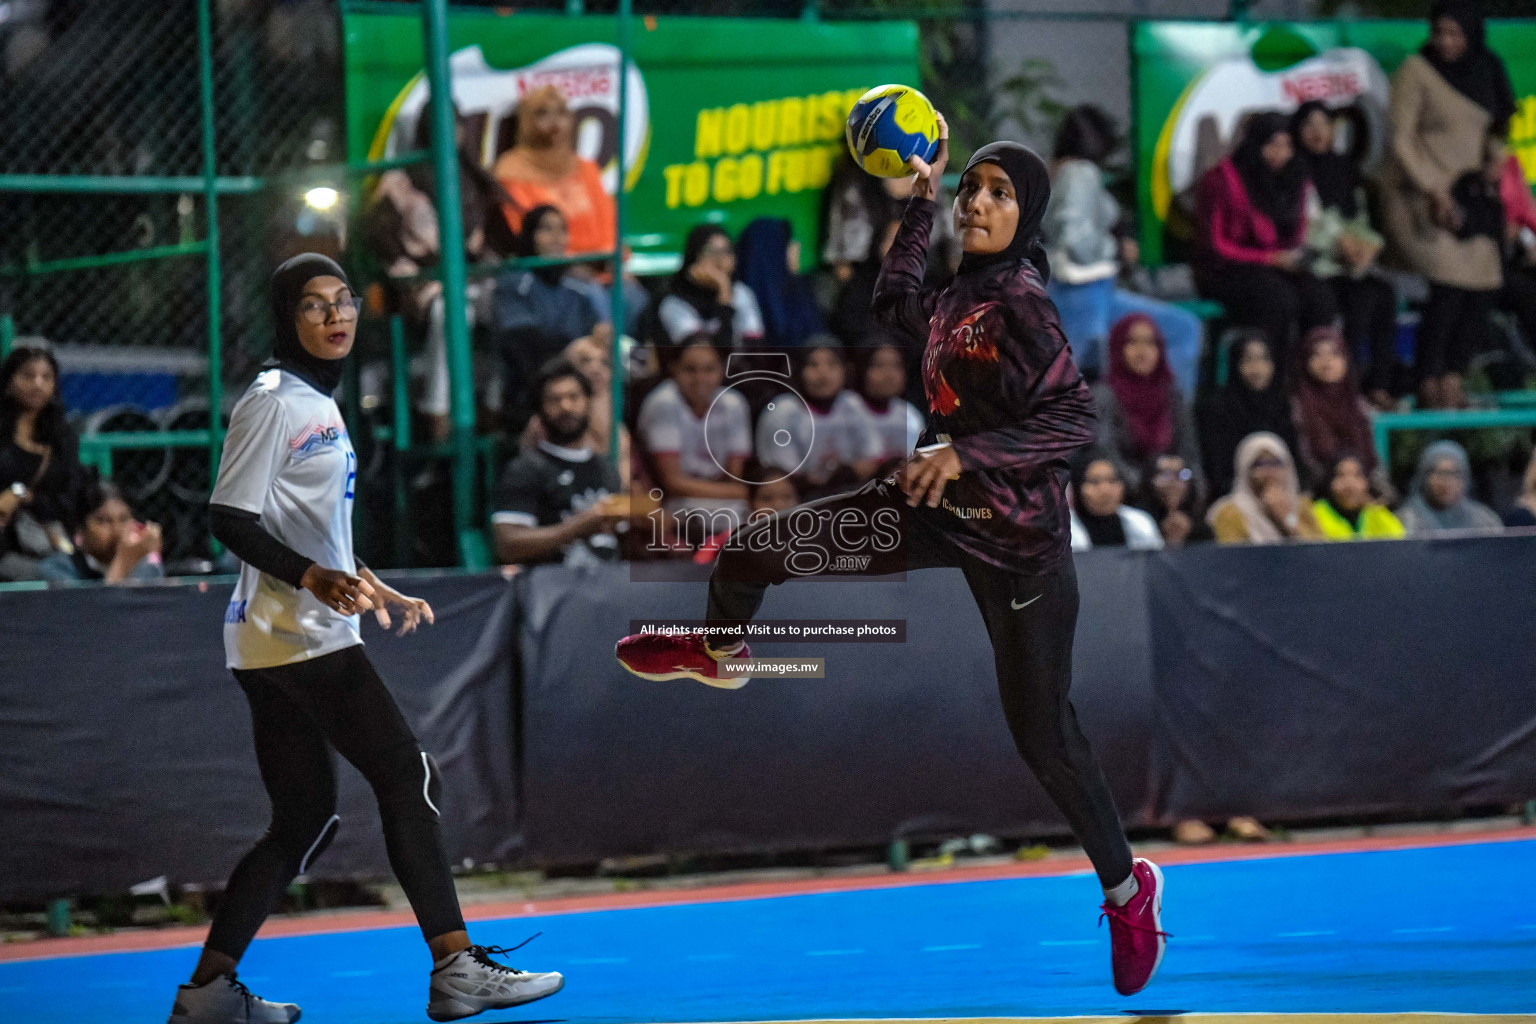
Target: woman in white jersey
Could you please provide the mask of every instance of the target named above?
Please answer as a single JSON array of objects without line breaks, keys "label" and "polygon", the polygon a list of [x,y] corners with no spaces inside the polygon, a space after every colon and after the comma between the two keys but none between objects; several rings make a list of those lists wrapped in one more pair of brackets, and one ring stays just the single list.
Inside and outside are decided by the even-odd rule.
[{"label": "woman in white jersey", "polygon": [[359,305],[340,267],[323,256],[304,253],[276,269],[270,286],[276,335],[274,362],[259,375],[234,409],[210,506],[211,532],[245,563],[224,623],[227,663],[250,703],[257,760],[272,807],[271,825],[233,871],[191,981],[178,989],[169,1024],[293,1024],[300,1008],[258,998],[236,980],[236,965],[292,878],[308,870],[333,838],[338,826],[333,749],[362,772],[378,799],[388,857],[432,952],[427,1016],[442,1022],[532,1001],[560,990],[562,975],[520,972],[490,959],[507,951],[470,944],[459,908],[438,822],[440,783],[434,761],[421,747],[363,650],[357,616],[371,610],[388,629],[391,606],[402,615],[401,634],[434,619],[427,602],[397,593],[353,557],[351,528],[356,459],[333,395],[354,340]]}]

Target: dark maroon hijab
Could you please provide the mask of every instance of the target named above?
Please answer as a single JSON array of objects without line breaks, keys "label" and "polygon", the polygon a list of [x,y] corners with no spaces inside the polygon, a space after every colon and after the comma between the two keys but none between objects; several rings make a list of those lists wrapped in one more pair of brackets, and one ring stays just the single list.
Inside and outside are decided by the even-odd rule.
[{"label": "dark maroon hijab", "polygon": [[[1336,327],[1320,326],[1308,332],[1298,352],[1299,365],[1293,370],[1300,416],[1298,427],[1314,459],[1327,464],[1343,454],[1359,457],[1368,476],[1376,467],[1374,439],[1369,421],[1361,407],[1358,382],[1343,337]],[[1324,383],[1311,375],[1307,366],[1313,353],[1320,345],[1332,343],[1338,346],[1350,367],[1342,380],[1332,384]]]},{"label": "dark maroon hijab", "polygon": [[[1165,339],[1150,316],[1138,313],[1125,316],[1113,325],[1108,342],[1110,367],[1107,382],[1127,419],[1140,459],[1170,452],[1174,430],[1174,379],[1168,363]],[[1153,372],[1145,377],[1135,373],[1126,364],[1124,350],[1133,329],[1139,323],[1151,327],[1159,352],[1159,361]]]}]

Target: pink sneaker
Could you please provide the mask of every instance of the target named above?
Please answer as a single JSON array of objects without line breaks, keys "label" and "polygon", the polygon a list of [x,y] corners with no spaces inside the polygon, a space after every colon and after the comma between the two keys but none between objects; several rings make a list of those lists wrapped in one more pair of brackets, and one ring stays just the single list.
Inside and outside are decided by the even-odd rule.
[{"label": "pink sneaker", "polygon": [[[632,674],[648,680],[659,681],[688,678],[717,688],[736,689],[746,685],[750,676],[720,676],[718,660],[706,648],[703,638],[696,634],[671,635],[635,634],[620,640],[616,646],[615,655],[620,664]],[[744,645],[732,658],[750,658],[750,649]]]},{"label": "pink sneaker", "polygon": [[1159,968],[1165,950],[1167,933],[1161,930],[1161,907],[1164,885],[1163,876],[1156,864],[1138,857],[1133,863],[1133,874],[1139,885],[1137,893],[1124,907],[1106,901],[1102,906],[1101,924],[1106,916],[1110,923],[1114,988],[1122,995],[1132,995],[1142,990],[1152,979]]}]

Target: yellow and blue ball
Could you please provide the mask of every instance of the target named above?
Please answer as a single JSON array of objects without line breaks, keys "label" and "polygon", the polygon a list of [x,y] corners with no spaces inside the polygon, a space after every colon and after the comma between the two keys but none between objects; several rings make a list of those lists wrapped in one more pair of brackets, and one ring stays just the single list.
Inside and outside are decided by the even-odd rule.
[{"label": "yellow and blue ball", "polygon": [[930,162],[937,153],[939,141],[938,119],[934,107],[922,93],[905,85],[889,84],[870,89],[853,105],[845,126],[846,140],[854,160],[867,172],[878,177],[898,178],[913,173],[906,161],[913,155]]}]

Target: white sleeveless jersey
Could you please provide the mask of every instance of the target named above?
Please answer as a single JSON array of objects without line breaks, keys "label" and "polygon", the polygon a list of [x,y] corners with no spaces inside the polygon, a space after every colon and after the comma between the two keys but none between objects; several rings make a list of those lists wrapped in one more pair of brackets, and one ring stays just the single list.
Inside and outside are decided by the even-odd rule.
[{"label": "white sleeveless jersey", "polygon": [[[352,531],[356,458],[336,402],[292,373],[274,367],[261,373],[234,408],[211,502],[255,513],[266,530],[289,547],[326,568],[355,572]],[[226,612],[224,631],[227,666],[242,669],[268,668],[307,660],[362,643],[357,617],[338,614],[308,593],[243,564],[239,582]]]}]

